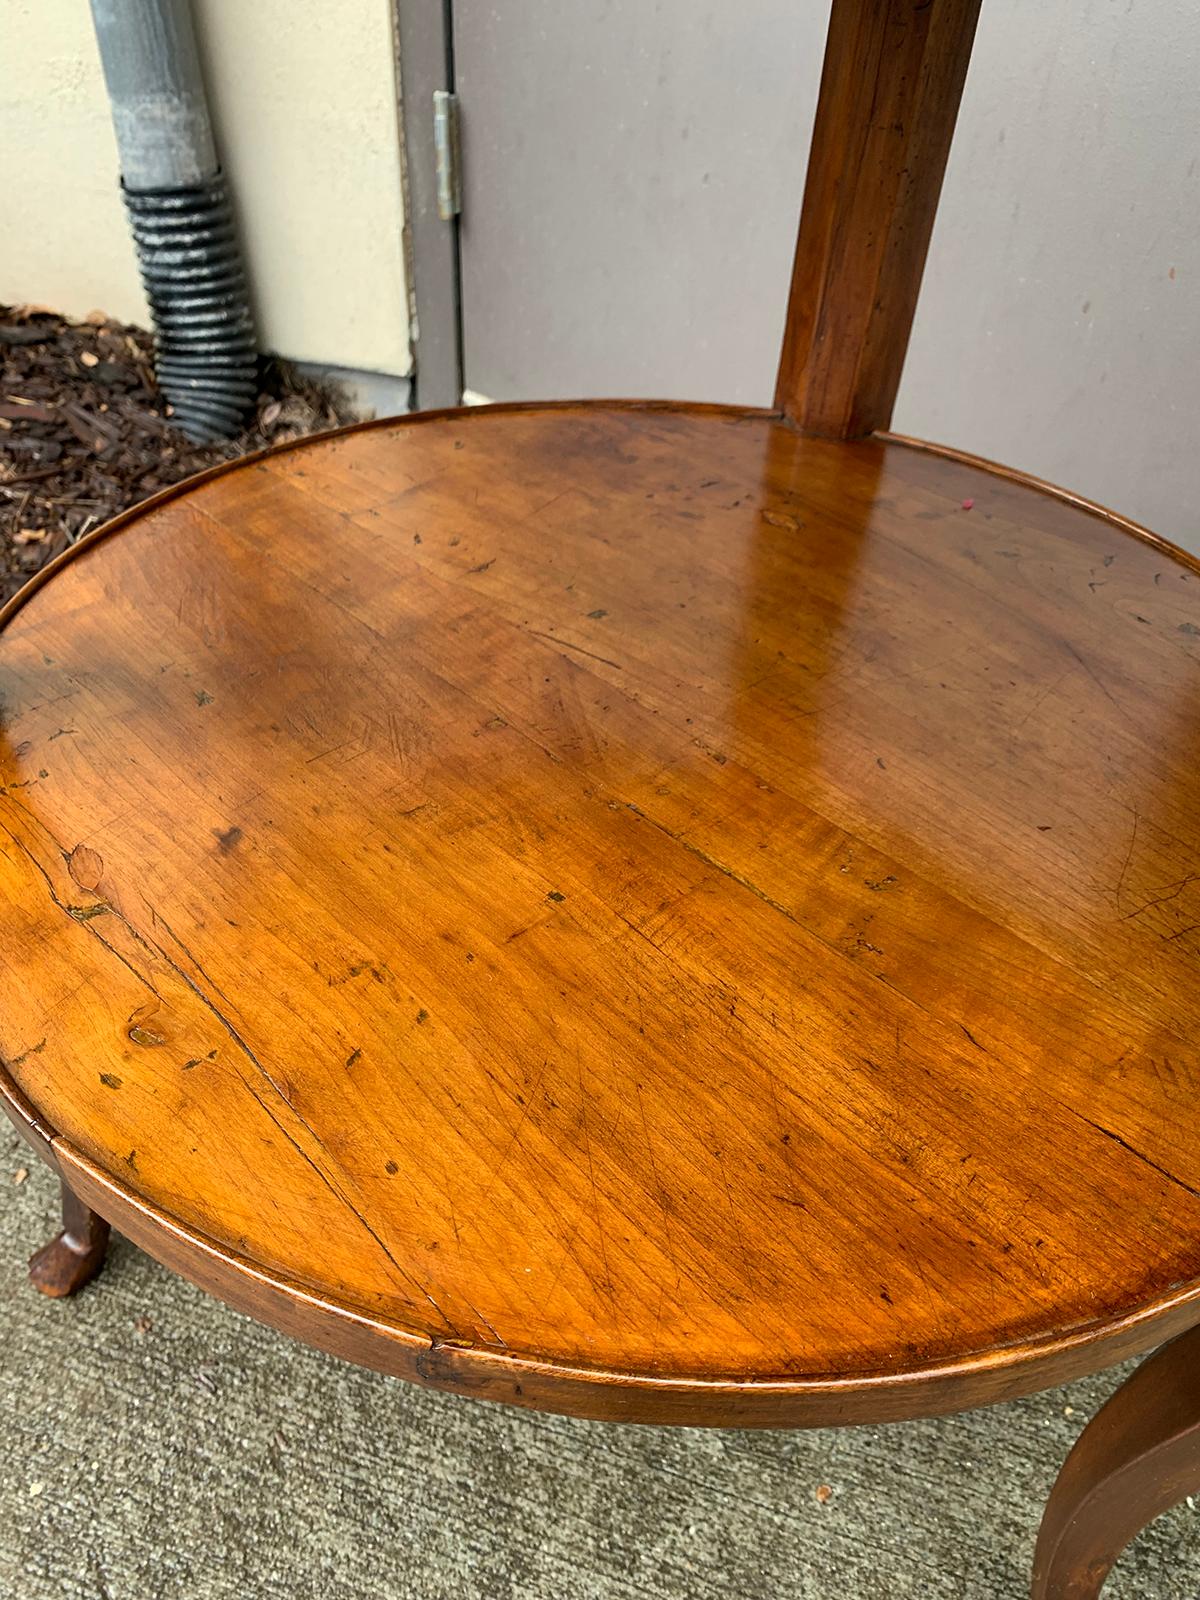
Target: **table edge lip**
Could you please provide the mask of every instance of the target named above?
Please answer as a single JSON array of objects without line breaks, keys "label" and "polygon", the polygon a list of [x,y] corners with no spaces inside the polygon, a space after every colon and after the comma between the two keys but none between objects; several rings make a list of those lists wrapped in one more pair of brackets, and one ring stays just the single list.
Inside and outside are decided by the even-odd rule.
[{"label": "table edge lip", "polygon": [[[122,1233],[131,1218],[137,1224],[128,1236],[169,1269],[259,1322],[358,1363],[462,1394],[513,1386],[520,1397],[522,1378],[541,1385],[543,1398],[515,1403],[600,1417],[608,1414],[601,1397],[621,1393],[636,1413],[639,1398],[655,1421],[654,1402],[666,1397],[698,1408],[684,1420],[704,1424],[706,1411],[737,1403],[768,1408],[774,1403],[845,1405],[860,1422],[929,1415],[1023,1395],[1095,1371],[1153,1346],[1200,1321],[1200,1277],[1185,1281],[1120,1314],[951,1357],[883,1369],[809,1375],[660,1373],[446,1341],[359,1308],[242,1255],[134,1191],[53,1128],[0,1061],[0,1108],[69,1187],[73,1177],[84,1179],[82,1199],[90,1205],[100,1191],[100,1213]],[[256,1294],[272,1295],[313,1321],[299,1329],[274,1318],[256,1300]],[[440,1353],[453,1360],[454,1374],[431,1374],[421,1360]],[[158,1253],[151,1241],[166,1239],[183,1255],[185,1266]],[[543,1397],[559,1387],[568,1398],[556,1406]],[[1009,1379],[994,1393],[987,1382],[999,1376]],[[1158,1322],[1170,1320],[1170,1331],[1155,1335]],[[380,1343],[393,1359],[379,1360]],[[116,1203],[110,1216],[103,1202]]]},{"label": "table edge lip", "polygon": [[[38,570],[0,607],[0,632],[33,595],[73,560],[127,526],[202,485],[285,454],[366,432],[413,427],[454,418],[469,423],[497,414],[580,411],[681,414],[764,421],[798,432],[793,422],[777,409],[718,402],[614,397],[610,398],[495,402],[488,405],[449,407],[374,418],[278,443],[214,465],[166,487],[101,524]],[[1200,558],[1170,540],[1128,517],[1082,495],[1034,475],[952,446],[882,429],[852,441],[820,439],[829,446],[850,448],[870,444],[894,447],[929,455],[1016,484],[1094,517],[1144,543],[1200,576]]]}]

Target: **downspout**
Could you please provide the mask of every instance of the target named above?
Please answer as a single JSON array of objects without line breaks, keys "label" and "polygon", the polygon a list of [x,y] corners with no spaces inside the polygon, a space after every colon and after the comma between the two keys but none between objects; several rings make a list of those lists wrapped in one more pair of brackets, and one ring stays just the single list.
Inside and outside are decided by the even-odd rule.
[{"label": "downspout", "polygon": [[236,434],[257,392],[257,343],[234,222],[215,146],[188,0],[90,0],[117,140],[122,188],[156,336],[156,363],[159,386],[174,410],[174,423],[195,442]]}]

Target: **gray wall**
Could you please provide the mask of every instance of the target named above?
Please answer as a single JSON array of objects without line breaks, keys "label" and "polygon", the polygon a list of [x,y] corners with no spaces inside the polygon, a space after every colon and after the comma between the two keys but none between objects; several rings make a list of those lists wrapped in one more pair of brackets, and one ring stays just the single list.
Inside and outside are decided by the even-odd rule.
[{"label": "gray wall", "polygon": [[946,441],[1024,468],[1100,500],[1200,553],[1200,7],[1183,0],[986,0],[894,422],[898,429]]}]

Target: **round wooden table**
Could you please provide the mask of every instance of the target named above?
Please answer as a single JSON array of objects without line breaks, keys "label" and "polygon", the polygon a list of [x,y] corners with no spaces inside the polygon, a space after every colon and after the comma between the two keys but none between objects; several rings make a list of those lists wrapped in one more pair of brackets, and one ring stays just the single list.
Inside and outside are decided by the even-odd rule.
[{"label": "round wooden table", "polygon": [[731,408],[599,403],[432,414],[357,428],[214,471],[109,524],[25,588],[1,615],[3,1090],[9,1110],[69,1185],[68,1227],[34,1269],[52,1293],[76,1287],[99,1263],[108,1221],[169,1266],[265,1321],[352,1360],[460,1393],[622,1421],[797,1427],[912,1417],[1018,1396],[1150,1348],[1200,1319],[1200,570],[1179,552],[1108,513],[1004,471],[889,437],[850,445],[807,438],[775,414]]}]

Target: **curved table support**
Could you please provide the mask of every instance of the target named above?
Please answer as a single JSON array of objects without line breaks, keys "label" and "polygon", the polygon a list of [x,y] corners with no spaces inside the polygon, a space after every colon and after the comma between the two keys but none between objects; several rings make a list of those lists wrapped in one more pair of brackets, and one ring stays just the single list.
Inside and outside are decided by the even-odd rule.
[{"label": "curved table support", "polygon": [[1088,1424],[1065,1463],[1048,1500],[1037,1544],[1032,1592],[1034,1600],[1096,1600],[1114,1563],[1133,1537],[1154,1519],[1188,1495],[1200,1491],[1200,1330],[1197,1326],[1150,1356]]},{"label": "curved table support", "polygon": [[63,1227],[59,1234],[32,1257],[29,1264],[29,1276],[34,1287],[48,1297],[61,1298],[73,1295],[97,1275],[104,1263],[111,1225],[80,1200],[64,1181],[61,1186]]}]

